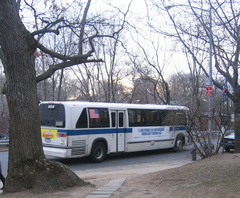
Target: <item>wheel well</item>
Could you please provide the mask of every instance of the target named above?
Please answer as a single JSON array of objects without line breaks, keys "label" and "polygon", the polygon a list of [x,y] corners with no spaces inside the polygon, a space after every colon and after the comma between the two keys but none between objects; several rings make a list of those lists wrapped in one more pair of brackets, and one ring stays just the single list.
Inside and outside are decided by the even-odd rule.
[{"label": "wheel well", "polygon": [[102,138],[98,138],[94,140],[92,144],[91,151],[93,147],[96,143],[100,142],[104,143],[104,144],[106,147],[106,151],[108,151],[108,145],[106,139]]},{"label": "wheel well", "polygon": [[178,134],[176,138],[176,140],[175,143],[179,137],[180,140],[181,138],[183,142],[183,145],[185,145],[185,135],[181,133],[182,134]]}]

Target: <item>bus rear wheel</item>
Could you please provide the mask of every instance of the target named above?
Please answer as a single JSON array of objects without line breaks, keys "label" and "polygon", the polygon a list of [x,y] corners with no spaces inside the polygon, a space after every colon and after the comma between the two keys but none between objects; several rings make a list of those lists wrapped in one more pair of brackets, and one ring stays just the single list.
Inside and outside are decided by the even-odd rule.
[{"label": "bus rear wheel", "polygon": [[106,147],[104,143],[102,142],[98,142],[94,144],[91,151],[90,158],[91,161],[96,163],[101,162],[106,158]]}]

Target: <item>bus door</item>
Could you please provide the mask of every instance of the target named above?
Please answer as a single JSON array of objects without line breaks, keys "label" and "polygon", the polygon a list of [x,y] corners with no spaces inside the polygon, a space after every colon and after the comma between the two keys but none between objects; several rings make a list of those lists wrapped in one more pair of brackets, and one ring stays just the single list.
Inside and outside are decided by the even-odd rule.
[{"label": "bus door", "polygon": [[112,123],[111,127],[116,129],[116,152],[120,152],[124,151],[125,145],[125,133],[126,127],[125,129],[126,124],[125,111],[121,110],[111,110],[111,115]]}]

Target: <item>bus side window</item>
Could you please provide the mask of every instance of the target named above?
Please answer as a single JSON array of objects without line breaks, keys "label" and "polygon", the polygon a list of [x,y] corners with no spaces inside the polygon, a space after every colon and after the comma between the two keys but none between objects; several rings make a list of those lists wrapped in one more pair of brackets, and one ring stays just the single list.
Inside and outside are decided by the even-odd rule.
[{"label": "bus side window", "polygon": [[108,110],[107,108],[90,108],[88,109],[89,113],[89,122],[90,128],[95,128],[108,127],[110,126],[110,122]]},{"label": "bus side window", "polygon": [[158,126],[162,126],[162,120],[161,111],[156,111],[158,112],[154,113],[154,121],[160,125]]},{"label": "bus side window", "polygon": [[175,119],[177,125],[187,125],[187,116],[186,112],[182,111],[174,111],[174,115]]},{"label": "bus side window", "polygon": [[124,127],[124,119],[123,121],[124,116],[122,112],[120,112],[119,115],[119,127]]},{"label": "bus side window", "polygon": [[146,117],[146,125],[149,126],[161,126],[161,119],[159,113],[159,111],[153,110],[147,110],[145,111]]},{"label": "bus side window", "polygon": [[116,113],[115,112],[111,112],[111,114],[112,126],[110,127],[116,127],[116,122],[115,124],[116,115],[115,117]]},{"label": "bus side window", "polygon": [[178,125],[186,125],[187,123],[187,119],[186,112],[182,111],[170,110],[166,110],[162,112],[163,125],[165,126]]},{"label": "bus side window", "polygon": [[146,126],[146,112],[144,110],[138,109],[128,109],[129,122],[129,126]]},{"label": "bus side window", "polygon": [[[167,126],[171,125],[169,119],[168,120],[169,116],[167,115],[169,115],[168,111],[169,113],[169,110],[162,110],[158,112],[160,113],[159,114],[161,118],[162,122],[162,124],[161,122],[162,126]],[[175,118],[171,118],[170,120],[174,119]]]},{"label": "bus side window", "polygon": [[88,127],[87,120],[87,112],[85,107],[82,111],[82,112],[76,124],[76,128],[87,128]]},{"label": "bus side window", "polygon": [[132,109],[128,109],[129,124],[130,128],[132,126],[137,126],[137,119],[138,121],[137,116],[136,110]]}]

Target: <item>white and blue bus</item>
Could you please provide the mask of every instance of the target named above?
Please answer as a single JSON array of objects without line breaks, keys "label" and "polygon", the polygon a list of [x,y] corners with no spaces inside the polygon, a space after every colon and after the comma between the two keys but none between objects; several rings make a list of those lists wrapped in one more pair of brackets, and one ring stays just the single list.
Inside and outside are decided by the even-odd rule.
[{"label": "white and blue bus", "polygon": [[45,155],[66,158],[72,158],[88,156],[94,162],[100,162],[104,160],[107,154],[126,152],[131,152],[173,148],[171,149],[178,150],[189,143],[187,128],[188,123],[187,116],[189,109],[183,106],[159,105],[141,104],[107,103],[68,101],[60,102],[50,101],[40,103],[41,132],[43,147]]}]

